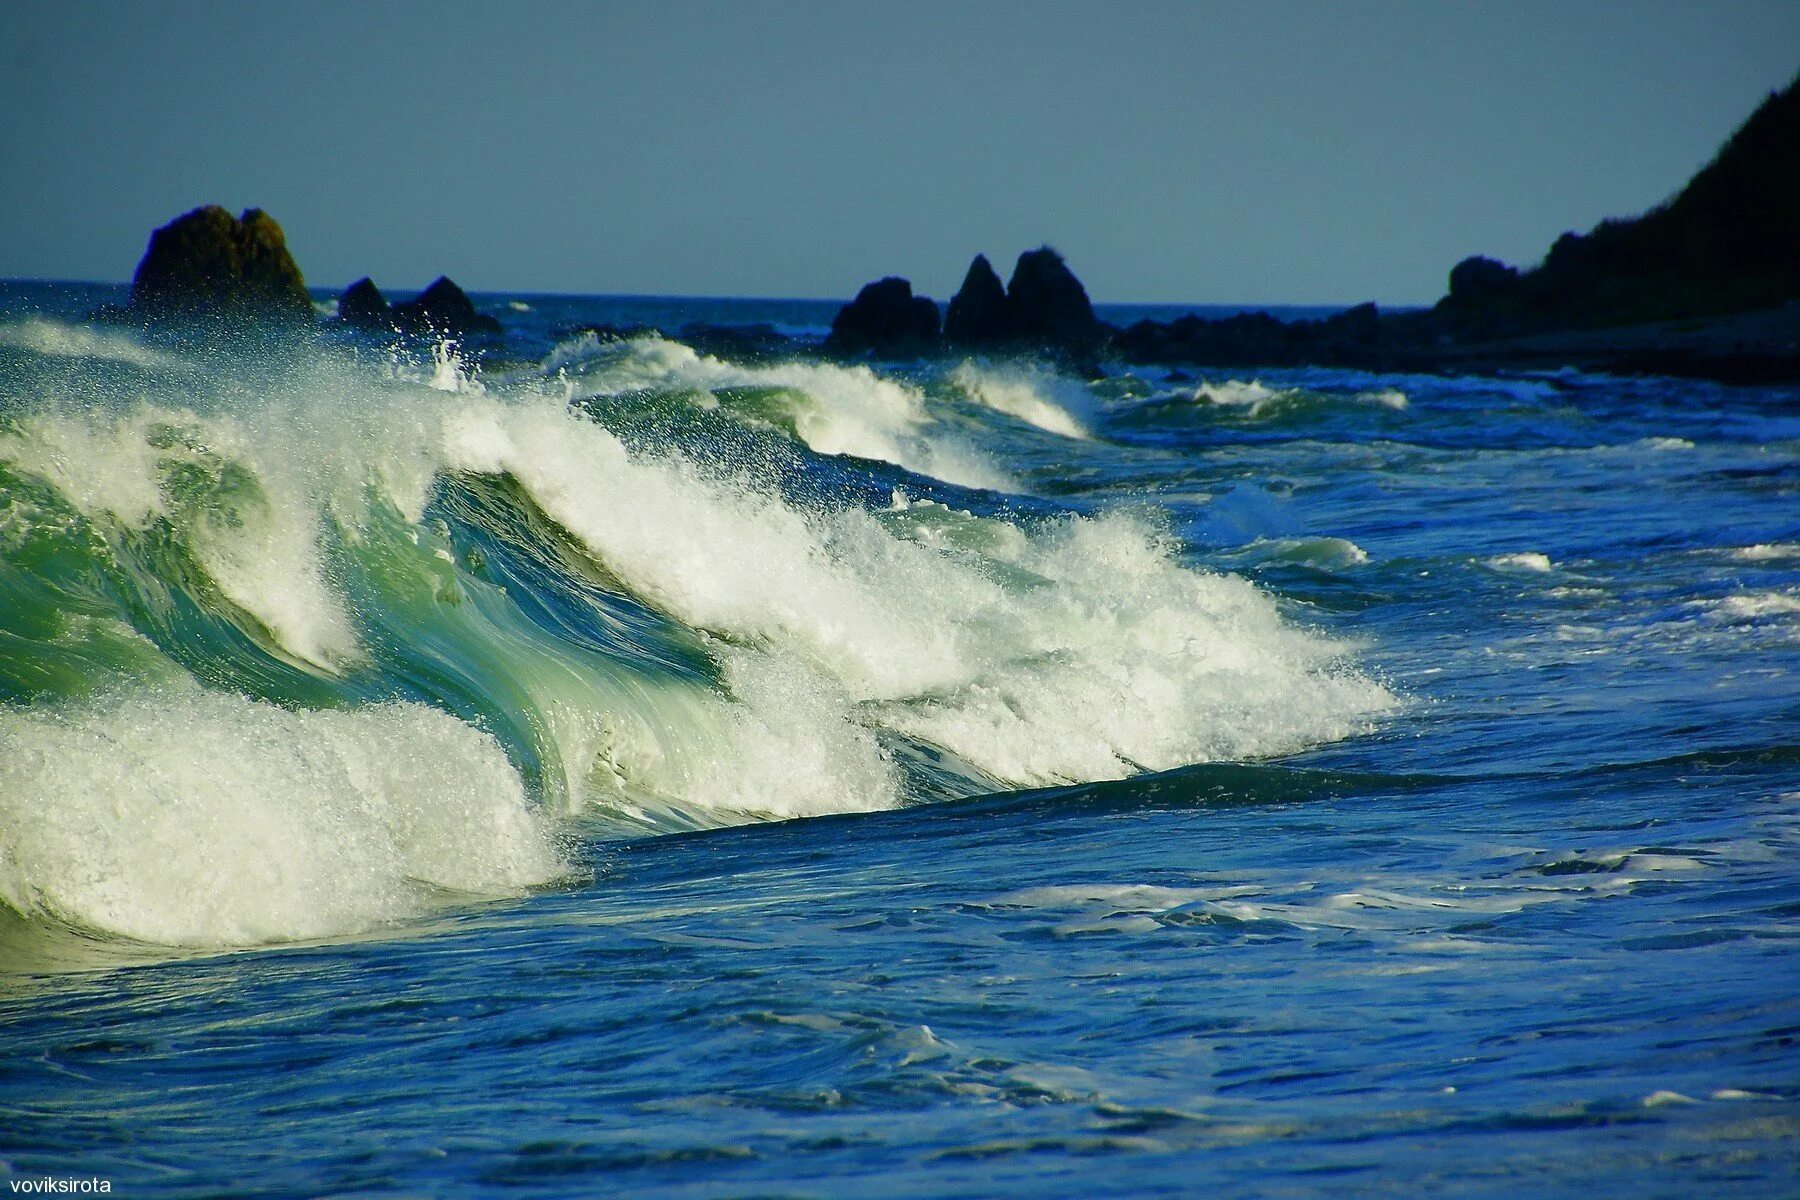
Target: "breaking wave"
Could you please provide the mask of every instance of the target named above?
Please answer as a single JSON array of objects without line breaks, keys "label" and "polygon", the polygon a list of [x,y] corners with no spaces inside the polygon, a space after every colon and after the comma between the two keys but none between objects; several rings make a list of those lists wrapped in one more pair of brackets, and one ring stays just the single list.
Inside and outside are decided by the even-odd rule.
[{"label": "breaking wave", "polygon": [[473,380],[448,351],[415,365],[345,349],[292,348],[203,365],[138,363],[163,373],[130,393],[43,373],[0,408],[0,899],[24,918],[145,942],[214,947],[337,935],[409,918],[455,898],[515,894],[567,874],[571,840],[884,807],[1018,787],[1109,779],[1201,761],[1275,755],[1360,731],[1395,700],[1348,661],[1347,648],[1295,624],[1249,582],[1184,566],[1177,544],[1154,514],[1013,514],[968,503],[792,487],[700,438],[649,439],[636,419],[648,403],[667,421],[724,419],[818,455],[880,460],[918,475],[990,488],[1006,482],[921,386],[855,366],[728,363],[663,338],[614,343],[566,342],[538,368]]}]

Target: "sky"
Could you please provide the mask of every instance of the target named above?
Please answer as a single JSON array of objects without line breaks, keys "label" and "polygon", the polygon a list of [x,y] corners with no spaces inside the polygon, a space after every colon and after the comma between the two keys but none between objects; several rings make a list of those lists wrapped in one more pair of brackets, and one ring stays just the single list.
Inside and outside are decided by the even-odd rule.
[{"label": "sky", "polygon": [[0,278],[129,279],[151,228],[200,203],[263,207],[281,222],[309,284],[334,288],[366,273],[390,291],[416,288],[445,271],[471,290],[842,297],[881,274],[901,274],[940,300],[954,292],[973,253],[985,251],[1005,274],[1019,251],[1047,241],[1062,250],[1098,302],[1418,304],[1441,295],[1450,266],[1474,252],[1529,265],[1560,232],[1649,207],[1671,195],[1766,94],[1800,70],[1800,0],[1271,3],[933,3],[456,3],[89,3],[82,0],[0,0]]}]

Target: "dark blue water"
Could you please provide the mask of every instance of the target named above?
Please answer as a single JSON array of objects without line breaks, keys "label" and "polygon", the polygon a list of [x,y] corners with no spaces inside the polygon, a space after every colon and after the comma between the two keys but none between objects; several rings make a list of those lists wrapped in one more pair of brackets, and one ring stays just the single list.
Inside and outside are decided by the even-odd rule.
[{"label": "dark blue water", "polygon": [[0,1157],[13,1178],[103,1176],[125,1195],[1162,1196],[1793,1196],[1800,1158],[1800,688],[1800,393],[1567,373],[1492,380],[1269,370],[1180,382],[1128,364],[1090,385],[1033,364],[729,365],[663,342],[577,343],[559,335],[579,323],[757,322],[816,330],[806,304],[488,297],[512,328],[509,357],[479,374],[340,348],[252,361],[21,314],[78,300],[9,284],[0,325],[0,755]]}]

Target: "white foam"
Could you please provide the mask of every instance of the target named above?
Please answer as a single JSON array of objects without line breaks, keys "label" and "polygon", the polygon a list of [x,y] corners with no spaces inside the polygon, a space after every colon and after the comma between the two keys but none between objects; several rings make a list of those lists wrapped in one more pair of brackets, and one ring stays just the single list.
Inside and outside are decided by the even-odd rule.
[{"label": "white foam", "polygon": [[1660,451],[1690,450],[1695,448],[1695,443],[1685,438],[1665,436],[1654,436],[1641,439],[1637,444],[1643,448]]},{"label": "white foam", "polygon": [[[78,411],[32,415],[0,434],[0,459],[49,483],[78,510],[104,527],[141,531],[160,518],[176,528],[207,574],[229,600],[257,618],[288,653],[333,671],[356,660],[359,653],[348,613],[325,578],[318,548],[317,500],[275,469],[254,434],[232,417],[203,421],[193,413],[139,406],[122,415]],[[248,477],[231,471],[252,466]]]},{"label": "white foam", "polygon": [[878,374],[869,367],[799,362],[744,366],[701,354],[680,343],[652,336],[605,343],[589,333],[557,347],[545,361],[546,371],[575,372],[574,397],[604,396],[644,389],[700,391],[713,406],[728,389],[772,390],[790,430],[818,454],[855,456],[892,463],[946,482],[998,490],[1014,490],[1017,485],[1005,472],[959,436],[942,427],[928,411],[921,390]]},{"label": "white foam", "polygon": [[1642,1100],[1643,1107],[1650,1108],[1664,1107],[1672,1105],[1686,1105],[1698,1103],[1694,1098],[1681,1093],[1666,1089],[1655,1091],[1645,1096]]},{"label": "white foam", "polygon": [[1143,884],[1077,884],[1042,886],[1003,894],[987,900],[987,904],[1006,907],[1042,908],[1091,907],[1114,912],[1164,912],[1187,905],[1256,894],[1260,889],[1247,885],[1183,888]]},{"label": "white foam", "polygon": [[1227,380],[1219,382],[1205,382],[1196,387],[1193,394],[1196,400],[1218,405],[1250,408],[1253,412],[1290,393],[1273,389],[1257,381]]},{"label": "white foam", "polygon": [[150,370],[185,372],[189,365],[176,356],[145,345],[126,332],[82,324],[71,324],[40,318],[29,318],[0,326],[0,344],[10,345],[49,357],[121,363]]},{"label": "white foam", "polygon": [[640,597],[691,626],[805,662],[840,684],[864,720],[945,748],[1000,780],[1018,784],[1105,778],[1210,759],[1275,754],[1354,731],[1394,699],[1371,681],[1334,667],[1344,649],[1285,623],[1267,597],[1241,579],[1192,573],[1171,561],[1172,547],[1155,528],[1123,515],[1055,520],[1028,534],[1014,525],[918,504],[876,515],[854,509],[806,514],[742,481],[718,481],[680,459],[633,457],[605,430],[541,408],[488,414],[460,425],[447,446],[451,462],[465,469],[505,469]]},{"label": "white foam", "polygon": [[1306,538],[1258,538],[1242,550],[1258,562],[1289,562],[1305,564],[1328,570],[1362,566],[1370,562],[1369,553],[1350,539],[1326,536]]},{"label": "white foam", "polygon": [[1093,400],[1081,382],[1034,363],[997,364],[967,360],[951,370],[946,379],[977,403],[1063,437],[1081,439],[1090,436],[1082,420],[1074,414],[1090,412]]},{"label": "white foam", "polygon": [[1548,573],[1554,570],[1554,565],[1547,555],[1540,552],[1528,552],[1510,553],[1494,556],[1484,560],[1489,566],[1499,570],[1518,571],[1537,573]]},{"label": "white foam", "polygon": [[1748,621],[1769,617],[1800,613],[1800,595],[1776,591],[1765,591],[1732,595],[1713,602],[1695,602],[1710,609],[1718,618],[1729,621],[1741,620]]},{"label": "white foam", "polygon": [[1800,558],[1800,543],[1783,542],[1779,543],[1760,543],[1734,549],[1730,552],[1732,557],[1744,561],[1760,562],[1767,561],[1779,561],[1796,558]]},{"label": "white foam", "polygon": [[1357,393],[1355,398],[1360,402],[1399,411],[1407,409],[1410,403],[1408,396],[1397,388],[1388,387]]},{"label": "white foam", "polygon": [[242,698],[186,688],[126,693],[90,702],[0,712],[0,899],[22,913],[47,915],[82,928],[164,945],[219,947],[342,935],[418,915],[436,904],[432,888],[476,895],[511,894],[551,880],[566,870],[546,829],[527,804],[522,783],[494,739],[442,712],[410,704],[348,711],[291,711]]},{"label": "white foam", "polygon": [[[1175,561],[1176,545],[1151,518],[1117,514],[1016,524],[932,503],[897,502],[889,511],[796,507],[757,479],[728,476],[676,455],[634,451],[553,394],[462,379],[449,391],[429,387],[444,363],[377,382],[346,357],[288,370],[270,390],[192,397],[203,413],[143,406],[121,417],[96,409],[31,419],[0,438],[0,453],[41,474],[80,508],[135,527],[166,519],[227,596],[263,621],[289,655],[330,668],[353,660],[359,635],[336,559],[373,538],[384,564],[398,554],[453,595],[462,582],[472,600],[428,606],[416,615],[489,676],[495,706],[528,727],[543,763],[545,798],[660,821],[703,823],[880,807],[900,802],[902,784],[881,740],[897,733],[943,748],[995,781],[1022,785],[1113,777],[1210,759],[1275,755],[1362,730],[1395,699],[1346,663],[1347,648],[1284,621],[1270,598],[1243,580],[1191,571]],[[418,523],[435,476],[445,470],[510,475],[634,597],[708,637],[724,683],[664,679],[628,659],[604,667],[544,645],[500,589],[469,579],[435,553],[445,543],[415,524],[408,542],[382,504]],[[819,378],[910,403],[918,393],[858,370],[832,368]],[[214,481],[182,500],[172,473]]]}]

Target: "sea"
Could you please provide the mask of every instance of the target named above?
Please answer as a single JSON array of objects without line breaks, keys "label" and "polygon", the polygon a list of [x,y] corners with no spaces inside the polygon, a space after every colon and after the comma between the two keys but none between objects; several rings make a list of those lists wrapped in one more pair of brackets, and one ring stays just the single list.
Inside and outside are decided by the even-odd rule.
[{"label": "sea", "polygon": [[[299,341],[150,332],[85,320],[116,285],[0,284],[0,1169],[12,1189],[161,1197],[1768,1197],[1800,1193],[1800,390],[1569,371],[1473,376],[1108,365],[1091,381],[1031,357],[839,362],[809,351],[736,357],[683,327],[758,324],[817,339],[836,305],[822,301],[477,295],[508,327],[503,348],[391,347],[329,330]],[[1184,311],[1102,308],[1111,321]],[[660,327],[621,339],[586,326]]]}]

